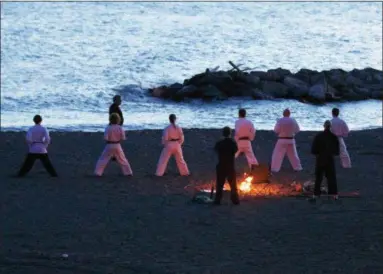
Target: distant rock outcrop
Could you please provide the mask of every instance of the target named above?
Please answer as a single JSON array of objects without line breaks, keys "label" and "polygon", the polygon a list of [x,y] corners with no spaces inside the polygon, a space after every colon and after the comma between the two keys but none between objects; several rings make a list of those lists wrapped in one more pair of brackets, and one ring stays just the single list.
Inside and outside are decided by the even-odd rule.
[{"label": "distant rock outcrop", "polygon": [[307,69],[301,69],[295,74],[285,69],[279,68],[266,71],[255,71],[241,70],[238,66],[231,62],[229,62],[233,69],[226,71],[213,70],[206,69],[206,71],[184,80],[183,84],[177,83],[167,86],[163,86],[148,90],[152,96],[177,101],[182,101],[188,98],[201,98],[209,100],[224,100],[230,97],[241,96],[252,98],[256,100],[270,100],[276,98],[283,98],[296,99],[305,102],[322,104],[331,101],[343,101],[373,99],[378,99],[383,100],[383,72],[372,68],[367,68],[359,70],[355,69],[349,72],[339,69],[326,70],[321,72]]}]

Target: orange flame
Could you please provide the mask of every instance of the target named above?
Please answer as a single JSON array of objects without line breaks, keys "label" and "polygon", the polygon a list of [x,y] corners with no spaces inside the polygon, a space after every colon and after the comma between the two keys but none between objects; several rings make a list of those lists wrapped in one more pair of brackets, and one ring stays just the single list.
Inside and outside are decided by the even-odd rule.
[{"label": "orange flame", "polygon": [[245,178],[244,181],[241,182],[239,186],[239,190],[246,193],[251,191],[251,187],[252,185],[251,183],[253,179],[253,176],[249,176]]}]

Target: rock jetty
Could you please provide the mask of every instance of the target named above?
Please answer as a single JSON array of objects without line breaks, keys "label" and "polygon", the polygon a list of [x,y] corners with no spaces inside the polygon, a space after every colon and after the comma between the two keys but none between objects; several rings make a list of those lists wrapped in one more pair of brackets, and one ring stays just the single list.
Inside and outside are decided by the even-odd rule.
[{"label": "rock jetty", "polygon": [[218,70],[219,67],[211,70],[207,68],[205,72],[193,76],[189,79],[185,79],[183,83],[175,83],[168,86],[161,86],[149,90],[151,96],[177,101],[182,101],[189,98],[200,98],[208,100],[224,100],[230,97],[248,97],[258,100],[270,100],[278,98],[294,99],[309,103],[322,104],[326,102],[341,101],[353,101],[369,99],[376,99],[383,100],[383,72],[372,68],[356,69],[348,72],[341,69],[334,69],[322,71],[318,71],[307,69],[302,69],[295,73],[283,68],[272,69],[267,71],[249,71],[249,69],[241,69],[231,61],[228,61],[233,68],[227,71]]}]

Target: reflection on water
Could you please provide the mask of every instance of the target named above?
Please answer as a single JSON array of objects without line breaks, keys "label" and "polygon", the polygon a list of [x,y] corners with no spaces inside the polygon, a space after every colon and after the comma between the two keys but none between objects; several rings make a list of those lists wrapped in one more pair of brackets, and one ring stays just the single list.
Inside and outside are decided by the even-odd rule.
[{"label": "reflection on water", "polygon": [[[228,101],[208,103],[197,100],[189,103],[174,103],[155,99],[144,102],[127,102],[122,105],[125,118],[125,129],[160,129],[167,125],[169,113],[175,113],[179,118],[179,124],[185,128],[221,128],[225,126],[233,126],[236,118],[238,109],[242,107],[247,109],[249,118],[253,121],[256,129],[268,130],[273,129],[276,119],[281,117],[283,109],[289,107],[293,116],[298,122],[303,130],[321,130],[323,122],[331,117],[331,109],[336,106],[341,110],[341,118],[346,120],[352,130],[382,127],[382,101],[372,100],[344,103],[333,103],[322,106],[304,104],[294,100],[266,101],[259,101],[239,99],[233,99]],[[90,112],[68,111],[64,109],[50,109],[46,112],[42,109],[37,111],[43,115],[45,125],[53,130],[82,131],[102,131],[108,122],[107,105],[104,112]],[[24,130],[32,124],[32,118],[35,113],[27,112],[19,112],[16,120],[13,112],[1,112],[1,130]]]}]

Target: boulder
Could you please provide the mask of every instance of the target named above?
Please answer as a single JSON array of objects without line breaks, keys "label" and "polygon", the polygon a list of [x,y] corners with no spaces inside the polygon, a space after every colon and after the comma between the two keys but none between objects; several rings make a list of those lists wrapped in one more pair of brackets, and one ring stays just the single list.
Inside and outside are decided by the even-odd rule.
[{"label": "boulder", "polygon": [[288,70],[280,68],[276,68],[278,69],[272,69],[267,71],[267,73],[269,76],[270,80],[274,81],[283,82],[284,78],[287,76],[291,75],[292,73]]},{"label": "boulder", "polygon": [[359,94],[353,91],[349,91],[348,93],[343,94],[342,98],[350,101],[358,101],[363,99],[367,99],[363,96],[365,95]]},{"label": "boulder", "polygon": [[160,86],[162,87],[154,88],[152,91],[152,96],[160,98],[170,98],[172,95],[173,90],[168,88],[165,86]]},{"label": "boulder", "polygon": [[383,89],[379,90],[375,90],[371,92],[371,97],[372,99],[376,99],[383,100]]},{"label": "boulder", "polygon": [[259,79],[264,81],[268,79],[267,74],[267,72],[261,71],[252,71],[251,70],[250,75],[258,77]]},{"label": "boulder", "polygon": [[310,82],[311,77],[319,73],[318,71],[315,71],[307,69],[300,69],[298,72],[293,75],[294,77],[302,81],[312,85],[313,83]]},{"label": "boulder", "polygon": [[363,85],[363,81],[359,79],[351,74],[348,74],[346,78],[345,77],[345,82],[347,86],[353,87],[357,86],[355,87],[362,87]]},{"label": "boulder", "polygon": [[298,79],[291,76],[286,76],[283,81],[283,84],[287,86],[290,90],[290,92],[293,98],[297,98],[299,97],[306,96],[308,93],[310,88],[308,84]]},{"label": "boulder", "polygon": [[249,84],[250,85],[255,87],[259,86],[259,85],[261,82],[260,78],[254,75],[246,75],[244,79],[245,79],[245,83]]},{"label": "boulder", "polygon": [[185,98],[196,98],[200,97],[200,94],[198,94],[198,88],[192,85],[188,85],[190,86],[185,86],[174,94],[173,97],[174,100],[179,101],[184,99]]},{"label": "boulder", "polygon": [[360,95],[361,96],[365,97],[366,99],[370,97],[371,97],[371,93],[373,93],[368,88],[360,87],[354,87],[353,90],[355,93]]},{"label": "boulder", "polygon": [[269,95],[275,98],[283,98],[287,96],[289,88],[283,84],[278,82],[266,81],[264,81],[262,85],[262,90],[264,93]]},{"label": "boulder", "polygon": [[225,94],[216,87],[212,85],[206,85],[208,86],[201,87],[200,90],[203,98],[208,99],[220,99],[218,100],[226,99],[227,97]]},{"label": "boulder", "polygon": [[275,98],[269,94],[266,93],[259,89],[254,89],[252,94],[252,98],[256,100],[271,100]]},{"label": "boulder", "polygon": [[318,101],[323,102],[326,100],[326,88],[324,84],[317,84],[313,86],[309,89],[309,97],[310,97]]},{"label": "boulder", "polygon": [[345,71],[341,69],[332,69],[326,73],[326,77],[329,84],[334,87],[341,85],[343,85],[345,82],[345,78],[347,77],[348,73]]},{"label": "boulder", "polygon": [[254,87],[248,84],[240,82],[235,82],[231,87],[232,89],[232,93],[231,91],[232,96],[240,96],[251,97],[255,89]]}]

